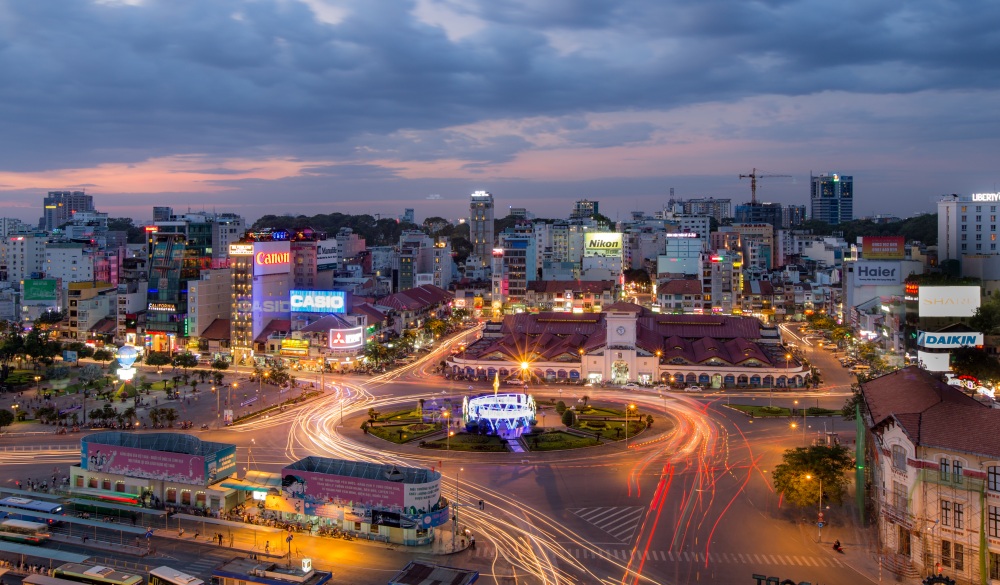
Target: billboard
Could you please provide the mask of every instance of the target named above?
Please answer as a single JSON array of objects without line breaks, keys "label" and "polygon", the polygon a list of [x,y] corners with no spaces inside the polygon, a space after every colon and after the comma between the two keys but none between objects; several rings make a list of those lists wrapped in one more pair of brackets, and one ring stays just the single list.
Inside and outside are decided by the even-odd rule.
[{"label": "billboard", "polygon": [[229,251],[229,256],[250,256],[254,254],[253,243],[236,243],[234,244],[230,244]]},{"label": "billboard", "polygon": [[621,257],[623,252],[622,241],[623,234],[614,232],[586,232],[584,235],[584,257],[604,256],[605,257]]},{"label": "billboard", "polygon": [[864,259],[881,260],[900,260],[905,259],[905,238],[902,236],[864,236],[862,240],[862,255]]},{"label": "billboard", "polygon": [[206,483],[211,483],[230,476],[237,472],[236,445],[230,445],[214,453],[205,456],[205,473]]},{"label": "billboard", "polygon": [[336,269],[338,261],[338,247],[336,242],[328,242],[320,241],[317,246],[317,270],[323,270]]},{"label": "billboard", "polygon": [[53,302],[57,301],[57,283],[56,279],[35,279],[31,280],[26,280],[22,281],[22,297],[24,301],[48,301]]},{"label": "billboard", "polygon": [[329,347],[332,349],[341,349],[345,350],[358,349],[364,345],[364,334],[362,326],[348,329],[331,329],[329,332]]},{"label": "billboard", "polygon": [[854,282],[854,286],[900,285],[902,282],[902,268],[900,262],[886,261],[862,261],[853,262]]},{"label": "billboard", "polygon": [[290,243],[286,241],[281,242],[257,242],[253,244],[253,249],[254,267],[253,272],[255,276],[271,274],[286,274],[290,272],[291,265],[290,258]]},{"label": "billboard", "polygon": [[356,505],[377,506],[384,507],[404,505],[404,483],[349,477],[287,468],[282,470],[282,489],[286,498],[300,498],[309,503],[330,502],[335,501],[352,502]]},{"label": "billboard", "polygon": [[[179,453],[156,451],[88,442],[82,442],[81,467],[91,472],[124,475],[135,478],[149,479],[196,485],[206,485],[205,471],[206,467],[205,457]],[[235,472],[235,445],[232,466]]]},{"label": "billboard", "polygon": [[918,337],[917,344],[922,347],[929,348],[954,348],[966,346],[980,346],[984,345],[984,335],[981,333],[939,333],[922,331],[918,331]]},{"label": "billboard", "polygon": [[918,294],[919,317],[971,317],[980,306],[981,291],[979,286],[930,286],[920,285]]},{"label": "billboard", "polygon": [[290,312],[325,313],[344,313],[346,304],[346,293],[342,291],[324,291],[290,290]]},{"label": "billboard", "polygon": [[945,372],[950,371],[950,353],[936,353],[926,352],[918,350],[917,353],[919,366],[923,369],[933,372]]}]

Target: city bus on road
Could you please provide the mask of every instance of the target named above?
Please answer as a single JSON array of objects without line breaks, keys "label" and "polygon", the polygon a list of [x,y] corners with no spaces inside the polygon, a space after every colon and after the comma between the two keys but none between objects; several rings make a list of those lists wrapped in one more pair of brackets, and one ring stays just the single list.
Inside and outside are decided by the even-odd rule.
[{"label": "city bus on road", "polygon": [[143,585],[144,579],[140,576],[116,571],[107,567],[86,565],[75,563],[66,563],[53,570],[52,576],[57,578],[90,585]]},{"label": "city bus on road", "polygon": [[12,519],[8,519],[0,522],[0,539],[22,544],[37,545],[43,544],[50,539],[50,535],[47,531],[49,526],[43,523]]},{"label": "city bus on road", "polygon": [[167,566],[160,566],[149,571],[149,576],[148,585],[204,585],[204,581]]},{"label": "city bus on road", "polygon": [[38,501],[16,496],[11,496],[0,499],[0,506],[17,510],[19,512],[9,512],[10,516],[23,520],[37,522],[44,522],[54,526],[62,522],[55,520],[47,519],[37,516],[33,516],[31,512],[43,513],[53,515],[63,515],[63,505],[58,503]]}]

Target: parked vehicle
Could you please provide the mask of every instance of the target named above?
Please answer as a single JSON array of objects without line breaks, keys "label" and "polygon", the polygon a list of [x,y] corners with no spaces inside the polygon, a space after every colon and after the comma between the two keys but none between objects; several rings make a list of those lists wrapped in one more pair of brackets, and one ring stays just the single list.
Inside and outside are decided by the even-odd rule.
[{"label": "parked vehicle", "polygon": [[704,389],[699,386],[695,385],[692,385],[685,388],[685,391],[690,392],[699,392],[704,391],[702,390]]}]

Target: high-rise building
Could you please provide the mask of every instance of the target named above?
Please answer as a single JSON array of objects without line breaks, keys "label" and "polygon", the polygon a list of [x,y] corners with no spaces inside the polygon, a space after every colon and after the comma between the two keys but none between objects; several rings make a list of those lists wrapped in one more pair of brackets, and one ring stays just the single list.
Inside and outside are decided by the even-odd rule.
[{"label": "high-rise building", "polygon": [[153,221],[156,222],[166,221],[170,221],[173,211],[172,207],[160,206],[153,206]]},{"label": "high-rise building", "polygon": [[476,191],[471,195],[470,214],[470,235],[474,247],[473,254],[478,257],[482,267],[489,266],[495,241],[494,236],[494,200],[491,193],[484,191]]},{"label": "high-rise building", "polygon": [[583,199],[575,202],[573,209],[570,214],[570,219],[588,219],[599,213],[599,202]]},{"label": "high-rise building", "polygon": [[834,225],[853,220],[853,176],[846,176],[835,173],[811,176],[811,206],[810,219],[821,221]]},{"label": "high-rise building", "polygon": [[402,222],[411,224],[415,223],[415,210],[412,208],[404,208],[404,212],[400,219]]},{"label": "high-rise building", "polygon": [[732,212],[731,199],[717,199],[710,197],[685,200],[679,200],[671,199],[668,203],[664,211],[672,213],[714,217],[720,223],[723,219],[733,217]]},{"label": "high-rise building", "polygon": [[87,195],[82,191],[50,191],[44,199],[43,204],[44,209],[42,227],[46,231],[51,231],[68,222],[76,212],[91,212],[95,211],[93,200],[93,196]]},{"label": "high-rise building", "polygon": [[787,205],[783,207],[782,216],[782,222],[781,227],[785,229],[793,229],[801,225],[806,219],[806,206],[802,205]]},{"label": "high-rise building", "polygon": [[979,193],[968,196],[951,195],[943,197],[938,203],[938,262],[949,260],[963,260],[964,255],[1000,255],[997,238],[999,233],[997,217],[1000,206],[1000,193]]},{"label": "high-rise building", "polygon": [[755,224],[768,223],[776,230],[781,229],[783,225],[783,211],[781,203],[750,202],[736,206],[735,223],[742,223]]}]

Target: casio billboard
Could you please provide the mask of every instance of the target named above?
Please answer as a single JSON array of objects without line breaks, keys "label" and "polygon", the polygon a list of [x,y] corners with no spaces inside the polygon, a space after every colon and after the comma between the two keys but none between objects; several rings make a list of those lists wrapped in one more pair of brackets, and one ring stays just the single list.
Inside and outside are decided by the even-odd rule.
[{"label": "casio billboard", "polygon": [[897,285],[901,284],[901,266],[900,262],[890,262],[858,261],[853,263],[854,281],[854,286],[891,285]]},{"label": "casio billboard", "polygon": [[342,291],[320,291],[292,290],[290,293],[290,307],[292,312],[325,313],[345,313],[346,293]]}]

